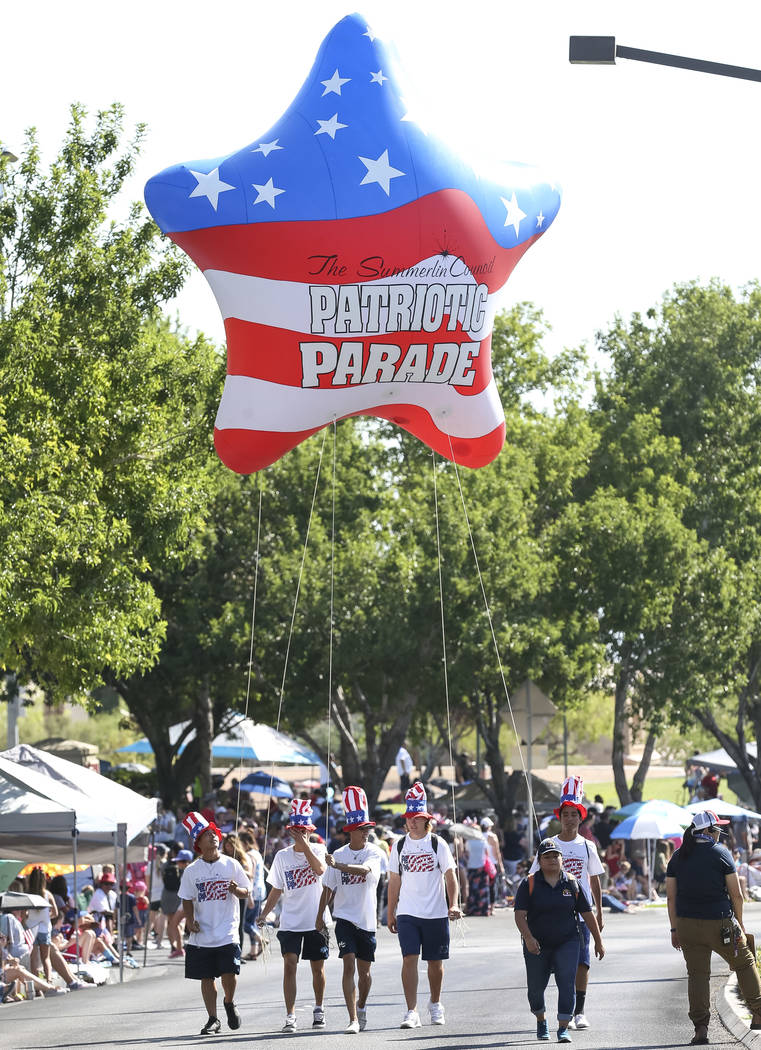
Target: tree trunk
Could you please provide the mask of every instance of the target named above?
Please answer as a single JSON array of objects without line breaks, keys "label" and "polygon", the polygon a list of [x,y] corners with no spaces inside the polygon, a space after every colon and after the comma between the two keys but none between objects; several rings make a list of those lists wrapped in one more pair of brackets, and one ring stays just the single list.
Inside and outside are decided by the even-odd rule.
[{"label": "tree trunk", "polygon": [[647,774],[648,773],[656,738],[655,730],[651,728],[648,732],[645,746],[641,760],[633,777],[631,789],[631,800],[638,802],[642,801],[642,795]]},{"label": "tree trunk", "polygon": [[614,777],[614,782],[621,806],[627,805],[633,800],[628,785],[624,765],[624,738],[626,723],[628,691],[630,676],[629,662],[630,654],[629,646],[625,646],[619,666],[615,686],[613,738],[611,760]]},{"label": "tree trunk", "polygon": [[197,691],[193,720],[194,727],[196,731],[197,757],[197,773],[200,783],[201,801],[212,792],[212,744],[215,733],[213,710],[209,686],[208,677],[205,676]]}]

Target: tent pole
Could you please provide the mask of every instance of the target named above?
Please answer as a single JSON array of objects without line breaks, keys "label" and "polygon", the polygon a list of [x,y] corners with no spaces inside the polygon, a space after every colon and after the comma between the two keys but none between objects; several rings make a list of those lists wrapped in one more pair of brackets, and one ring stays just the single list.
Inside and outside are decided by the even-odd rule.
[{"label": "tent pole", "polygon": [[151,913],[151,908],[153,875],[155,860],[155,822],[151,827],[150,843],[148,853],[149,862],[148,873],[148,894],[149,906],[144,927],[144,953],[143,968],[147,966],[148,939],[150,934]]},{"label": "tent pole", "polygon": [[126,900],[126,874],[127,846],[126,837],[127,825],[120,822],[117,826],[117,833],[115,839],[115,856],[118,867],[119,861],[118,847],[122,844],[123,852],[121,869],[121,891],[117,930],[119,953],[119,981],[123,984],[124,976],[124,954],[125,950],[124,939]]},{"label": "tent pole", "polygon": [[75,931],[75,957],[77,974],[80,966],[79,933],[79,909],[77,879],[77,833],[76,822],[72,832],[73,885],[73,892],[75,915],[74,923]]}]

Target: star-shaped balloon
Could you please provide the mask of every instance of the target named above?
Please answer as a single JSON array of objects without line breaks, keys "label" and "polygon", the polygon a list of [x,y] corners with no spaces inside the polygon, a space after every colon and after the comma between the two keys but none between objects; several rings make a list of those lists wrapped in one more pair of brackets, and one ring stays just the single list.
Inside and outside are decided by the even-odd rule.
[{"label": "star-shaped balloon", "polygon": [[504,418],[491,371],[491,333],[498,292],[523,253],[550,225],[561,203],[558,189],[521,164],[510,166],[505,185],[480,178],[468,164],[417,125],[405,107],[391,55],[361,17],[353,14],[339,22],[325,39],[303,88],[281,119],[260,138],[227,157],[176,165],[151,178],[145,189],[146,204],[159,225],[203,270],[225,318],[229,370],[215,425],[215,446],[224,463],[247,474],[266,466],[331,421],[359,414],[381,416],[403,427],[443,455],[473,468],[495,459],[505,439]]}]

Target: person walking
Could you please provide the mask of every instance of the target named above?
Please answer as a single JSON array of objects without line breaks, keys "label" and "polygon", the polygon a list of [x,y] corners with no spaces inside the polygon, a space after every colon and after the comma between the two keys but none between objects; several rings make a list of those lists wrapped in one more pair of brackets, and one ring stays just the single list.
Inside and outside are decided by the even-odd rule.
[{"label": "person walking", "polygon": [[369,820],[367,795],[360,787],[348,786],[343,793],[345,820],[344,831],[349,833],[349,843],[326,856],[327,870],[323,878],[323,889],[318,908],[316,926],[318,931],[323,928],[325,907],[332,901],[332,911],[335,922],[335,935],[343,965],[342,987],[349,1016],[345,1034],[355,1034],[365,1030],[367,1023],[367,1001],[372,981],[370,970],[375,958],[377,901],[376,890],[381,874],[382,851],[367,840],[375,823]]},{"label": "person walking", "polygon": [[417,781],[406,793],[406,819],[407,834],[398,840],[391,849],[389,864],[388,906],[387,925],[391,933],[398,934],[402,958],[402,981],[407,1010],[400,1028],[416,1028],[422,1025],[417,1007],[418,961],[420,954],[427,963],[430,995],[429,1008],[431,1024],[444,1025],[445,1013],[440,999],[445,959],[449,957],[450,930],[448,921],[461,918],[454,859],[446,843],[431,833],[434,818],[427,811],[427,800],[423,784]]},{"label": "person walking", "polygon": [[[587,898],[594,906],[598,926],[601,932],[604,926],[600,877],[605,871],[596,849],[589,841],[579,834],[579,823],[586,817],[587,811],[583,803],[583,779],[578,776],[569,776],[564,783],[560,797],[559,806],[553,813],[561,822],[561,831],[556,835],[551,837],[561,851],[564,871],[578,880]],[[586,924],[581,927],[582,943],[575,983],[575,1015],[567,1027],[580,1030],[590,1027],[585,1012],[588,979],[591,961],[589,929]],[[535,874],[539,869],[536,857],[530,869],[530,874]]]},{"label": "person walking", "polygon": [[406,794],[410,786],[410,780],[412,772],[414,768],[414,762],[404,742],[398,749],[395,761],[397,772],[399,776],[401,793]]},{"label": "person walking", "polygon": [[683,952],[688,976],[689,1017],[696,1029],[690,1045],[709,1044],[708,1029],[710,1018],[710,963],[713,951],[721,956],[736,974],[740,991],[752,1013],[751,1029],[761,1030],[761,986],[753,954],[747,944],[743,922],[743,901],[735,867],[728,849],[718,842],[722,826],[730,822],[720,819],[712,810],[695,813],[692,823],[686,830],[682,845],[671,857],[666,870],[666,892],[672,947]]},{"label": "person walking", "polygon": [[208,822],[199,812],[190,812],[182,822],[189,834],[198,858],[187,865],[182,873],[179,891],[185,919],[190,936],[185,955],[185,978],[200,981],[202,996],[209,1018],[199,1034],[217,1034],[222,1026],[217,1016],[217,996],[216,977],[220,978],[224,996],[223,1002],[229,1028],[236,1031],[242,1023],[234,1001],[238,976],[240,972],[239,901],[248,899],[251,887],[247,874],[235,858],[219,853],[222,834],[213,822]]},{"label": "person walking", "polygon": [[537,1021],[537,1040],[549,1041],[549,1029],[545,1009],[545,992],[550,976],[554,971],[558,994],[557,1021],[557,1042],[571,1043],[568,1027],[575,1013],[575,982],[581,946],[581,918],[594,941],[596,957],[601,960],[605,953],[598,924],[591,910],[591,903],[577,880],[564,871],[561,851],[553,838],[540,841],[536,855],[539,869],[521,882],[515,897],[514,921],[522,937],[524,959],[526,968],[529,1006]]},{"label": "person walking", "polygon": [[296,1031],[295,1005],[297,992],[297,969],[299,957],[310,962],[315,1000],[312,1028],[324,1028],[326,1023],[323,1005],[325,985],[324,965],[329,953],[327,937],[315,928],[315,918],[322,891],[322,877],[326,869],[325,846],[309,842],[309,835],[316,830],[312,820],[312,806],[308,799],[294,798],[291,803],[288,830],[293,845],[280,850],[273,859],[268,880],[272,887],[257,922],[262,927],[270,911],[282,896],[283,901],[278,934],[284,966],[283,989],[287,1017],[282,1031],[289,1034]]}]

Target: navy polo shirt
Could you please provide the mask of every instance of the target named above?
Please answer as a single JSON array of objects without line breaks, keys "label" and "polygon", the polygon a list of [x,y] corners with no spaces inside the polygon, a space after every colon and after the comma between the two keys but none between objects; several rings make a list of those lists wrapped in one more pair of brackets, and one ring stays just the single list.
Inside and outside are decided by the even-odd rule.
[{"label": "navy polo shirt", "polygon": [[539,870],[533,877],[533,892],[529,893],[529,878],[524,879],[517,891],[514,904],[515,911],[527,911],[527,922],[531,933],[541,946],[556,947],[578,936],[577,913],[591,912],[591,906],[582,887],[578,885],[578,896],[575,902],[572,885],[566,877],[562,875],[554,887],[550,885]]},{"label": "navy polo shirt", "polygon": [[695,848],[689,856],[684,856],[682,848],[676,850],[668,864],[666,876],[676,878],[677,887],[676,900],[676,913],[678,917],[703,919],[726,918],[733,914],[731,903],[726,886],[726,875],[735,873],[735,868],[731,855],[725,846],[712,842],[702,842],[696,839]]}]

